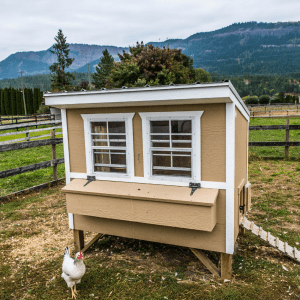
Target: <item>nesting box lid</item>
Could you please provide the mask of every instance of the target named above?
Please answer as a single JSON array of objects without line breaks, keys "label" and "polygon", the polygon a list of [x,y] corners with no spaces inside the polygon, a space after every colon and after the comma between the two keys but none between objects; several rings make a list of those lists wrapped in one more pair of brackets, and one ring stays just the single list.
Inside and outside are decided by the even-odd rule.
[{"label": "nesting box lid", "polygon": [[102,196],[116,198],[120,198],[144,200],[148,200],[162,202],[167,202],[191,205],[210,206],[214,206],[220,189],[211,189],[203,188],[197,189],[191,197],[191,188],[187,187],[171,186],[158,185],[152,184],[132,183],[126,182],[104,181],[99,180],[93,181],[84,186],[87,182],[87,180],[81,179],[75,179],[63,188],[63,192],[70,193],[92,195]]}]

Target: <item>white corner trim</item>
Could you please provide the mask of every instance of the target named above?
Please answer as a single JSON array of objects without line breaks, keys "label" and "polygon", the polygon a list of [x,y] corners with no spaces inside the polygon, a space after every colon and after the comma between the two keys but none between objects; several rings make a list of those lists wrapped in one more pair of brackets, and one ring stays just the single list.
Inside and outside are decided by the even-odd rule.
[{"label": "white corner trim", "polygon": [[247,108],[247,112],[240,102],[240,101],[244,101],[242,99],[239,101],[236,96],[231,90],[230,92],[230,98],[235,105],[236,105],[238,109],[247,121],[249,122],[250,118],[248,109]]},{"label": "white corner trim", "polygon": [[234,200],[235,192],[234,194],[235,178],[235,116],[235,103],[226,103],[226,254],[233,254],[234,250],[234,228],[235,214]]},{"label": "white corner trim", "polygon": [[67,185],[70,181],[70,165],[69,154],[68,135],[67,124],[67,120],[66,109],[61,109],[62,128],[63,134],[63,139],[64,157],[65,169],[66,183]]},{"label": "white corner trim", "polygon": [[[134,158],[133,135],[133,127],[132,120],[135,114],[136,113],[114,113],[108,114],[80,114],[84,122],[85,149],[86,153],[86,157],[87,175],[99,175],[104,176],[121,178],[123,177],[127,178],[131,178],[134,174]],[[94,172],[93,165],[93,154],[92,149],[91,130],[91,126],[90,122],[105,121],[113,121],[111,120],[118,121],[123,120],[126,124],[126,150],[126,162],[127,172],[126,174],[122,174],[102,172]]]},{"label": "white corner trim", "polygon": [[75,229],[74,226],[74,217],[73,213],[68,213],[69,224],[69,228],[71,229]]}]

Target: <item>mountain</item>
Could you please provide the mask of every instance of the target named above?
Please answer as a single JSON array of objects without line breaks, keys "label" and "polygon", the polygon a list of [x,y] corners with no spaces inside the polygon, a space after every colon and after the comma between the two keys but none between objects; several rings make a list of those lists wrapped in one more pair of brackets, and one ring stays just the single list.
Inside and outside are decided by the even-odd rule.
[{"label": "mountain", "polygon": [[[50,48],[46,50],[35,52],[32,51],[28,52],[18,52],[9,56],[4,60],[0,62],[0,79],[9,78],[16,78],[20,76],[20,71],[24,71],[24,76],[40,74],[46,74],[50,73],[49,66],[56,61],[56,56],[51,53]],[[128,48],[124,48],[112,46],[104,46],[80,44],[69,44],[70,51],[69,56],[75,59],[68,71],[87,72],[88,68],[87,65],[89,62],[90,68],[90,72],[95,72],[95,67],[98,63],[102,55],[102,51],[107,48],[110,54],[114,57],[115,61],[119,61],[118,53],[122,53],[123,50],[128,51]]]},{"label": "mountain", "polygon": [[202,68],[210,72],[214,72],[231,75],[246,74],[274,74],[281,75],[300,71],[300,22],[290,22],[266,23],[248,22],[246,23],[236,23],[224,28],[211,32],[197,33],[185,39],[168,40],[160,43],[152,42],[155,46],[167,46],[174,48],[182,49],[182,52],[190,56],[194,59],[194,67],[198,68]]},{"label": "mountain", "polygon": [[[174,48],[182,49],[182,52],[190,56],[194,59],[194,67],[198,68],[202,68],[210,72],[215,72],[219,74],[235,75],[244,74],[269,74],[284,75],[300,71],[300,22],[289,22],[267,23],[247,22],[245,23],[236,23],[224,28],[209,32],[196,33],[185,39],[172,39],[161,42],[150,42],[156,46],[167,46]],[[19,71],[25,71],[24,75],[46,74],[49,73],[49,66],[56,60],[56,56],[51,54],[49,50],[34,52],[20,52],[11,55],[0,63],[0,79],[7,78],[15,78],[20,76]],[[128,52],[128,48],[123,48],[112,46],[105,46],[74,44],[70,44],[70,57],[76,58],[70,68],[70,71],[87,72],[87,63],[89,63],[91,72],[95,72],[95,68],[102,54],[102,52],[106,47],[115,60],[118,60],[118,54],[124,50]]]}]

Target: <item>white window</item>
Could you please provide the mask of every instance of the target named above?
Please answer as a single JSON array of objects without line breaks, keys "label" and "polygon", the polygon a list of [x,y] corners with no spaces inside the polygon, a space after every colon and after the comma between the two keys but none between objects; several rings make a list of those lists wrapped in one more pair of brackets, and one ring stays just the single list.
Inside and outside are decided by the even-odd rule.
[{"label": "white window", "polygon": [[122,114],[83,114],[81,115],[84,121],[85,143],[87,172],[89,175],[94,174],[94,175],[121,177],[132,177],[134,173],[133,160],[133,140],[132,119],[135,113],[126,113]]},{"label": "white window", "polygon": [[154,180],[163,180],[183,182],[195,181],[200,182],[200,119],[203,111],[187,111],[185,112],[173,112],[139,113],[142,119],[143,133],[144,177]]}]

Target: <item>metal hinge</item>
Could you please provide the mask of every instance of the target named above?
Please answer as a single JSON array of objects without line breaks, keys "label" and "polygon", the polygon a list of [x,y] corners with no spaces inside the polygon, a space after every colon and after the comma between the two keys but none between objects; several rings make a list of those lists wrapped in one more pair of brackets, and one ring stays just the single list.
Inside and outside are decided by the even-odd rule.
[{"label": "metal hinge", "polygon": [[88,174],[87,179],[88,180],[84,185],[84,186],[88,185],[90,182],[91,184],[91,182],[96,180],[96,177],[94,176],[89,176]]},{"label": "metal hinge", "polygon": [[192,196],[194,192],[195,192],[197,188],[201,188],[201,187],[200,183],[195,183],[191,182],[190,181],[189,186],[192,190],[191,191],[190,196]]}]

